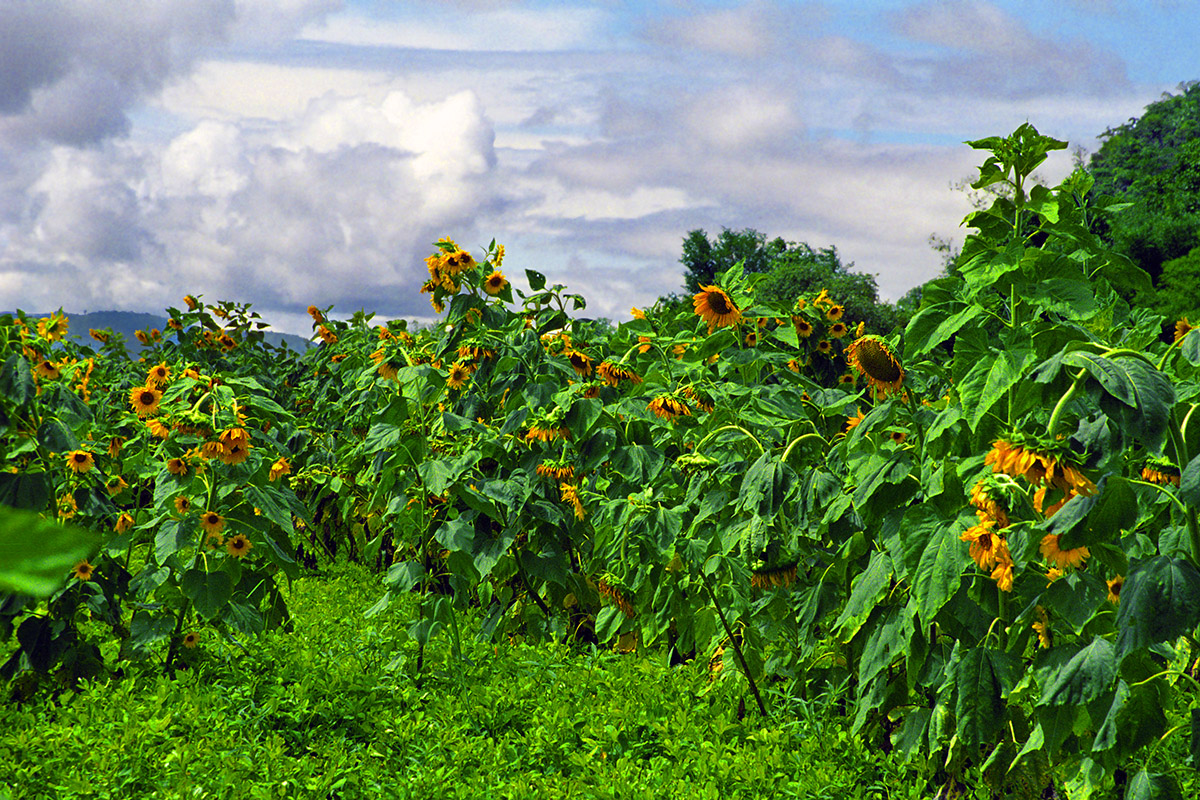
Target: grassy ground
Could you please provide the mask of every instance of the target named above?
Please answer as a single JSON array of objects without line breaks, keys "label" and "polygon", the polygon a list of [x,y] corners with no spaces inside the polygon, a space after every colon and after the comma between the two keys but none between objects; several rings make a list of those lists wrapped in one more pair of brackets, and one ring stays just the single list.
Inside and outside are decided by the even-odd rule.
[{"label": "grassy ground", "polygon": [[487,645],[463,630],[463,660],[451,658],[446,636],[430,645],[420,681],[413,679],[416,647],[404,634],[406,610],[398,607],[366,620],[362,614],[380,595],[377,578],[353,567],[340,567],[330,575],[299,580],[290,590],[296,630],[246,642],[246,651],[207,631],[189,669],[171,678],[152,672],[135,673],[54,697],[42,693],[24,705],[0,704],[0,800],[87,798],[690,798],[855,798],[907,800],[928,796],[927,773],[864,747],[828,697],[804,704],[769,697],[776,714],[764,722],[753,709],[738,719],[743,686],[735,680],[711,683],[704,663],[668,668],[655,658],[557,646]]},{"label": "grassy ground", "polygon": [[850,737],[845,720],[816,707],[765,723],[753,711],[737,719],[740,686],[731,681],[711,685],[703,665],[666,668],[656,660],[597,651],[582,654],[564,647],[483,644],[464,634],[464,661],[452,660],[444,637],[430,648],[422,682],[412,680],[414,643],[403,644],[400,610],[365,621],[362,613],[380,594],[374,577],[345,567],[331,577],[302,579],[291,591],[296,630],[247,643],[247,653],[207,633],[192,669],[170,678],[150,674],[93,684],[54,699],[42,696],[21,707],[0,704],[0,800],[44,798],[567,798],[737,798],[741,797],[914,798],[922,796],[925,781]]}]

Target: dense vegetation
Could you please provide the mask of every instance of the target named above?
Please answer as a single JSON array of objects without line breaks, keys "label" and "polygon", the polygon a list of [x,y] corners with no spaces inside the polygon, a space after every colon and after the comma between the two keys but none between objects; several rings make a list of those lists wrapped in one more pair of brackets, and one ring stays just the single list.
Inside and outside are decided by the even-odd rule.
[{"label": "dense vegetation", "polygon": [[[478,256],[443,238],[428,258],[424,291],[443,320],[427,330],[309,307],[318,346],[300,355],[266,345],[250,308],[188,296],[163,331],[144,332],[144,361],[131,361],[115,335],[93,331],[98,348],[69,341],[65,316],[0,318],[0,453],[6,548],[0,554],[0,634],[13,649],[0,668],[14,700],[32,704],[67,688],[135,693],[158,670],[203,675],[244,699],[246,731],[276,748],[305,746],[285,733],[306,720],[318,678],[293,674],[280,695],[220,672],[293,670],[254,665],[265,639],[284,649],[300,625],[296,585],[310,570],[349,559],[383,575],[380,597],[326,611],[367,615],[362,654],[418,715],[420,693],[448,669],[470,716],[488,717],[487,676],[469,667],[515,642],[598,646],[679,664],[681,708],[668,712],[654,694],[640,712],[676,729],[613,725],[618,749],[682,747],[651,776],[604,772],[571,760],[578,747],[609,736],[571,719],[578,746],[550,752],[567,735],[556,706],[540,707],[533,754],[588,787],[610,778],[657,790],[708,778],[703,742],[677,731],[749,714],[763,722],[767,776],[796,775],[780,726],[831,698],[855,744],[855,765],[884,750],[947,795],[965,785],[978,795],[1168,797],[1195,783],[1197,628],[1200,624],[1200,431],[1191,423],[1200,393],[1200,338],[1181,320],[1170,343],[1159,340],[1163,318],[1124,300],[1116,285],[1147,287],[1146,274],[1092,232],[1091,220],[1111,216],[1082,170],[1054,188],[1033,184],[1031,174],[1060,143],[1025,125],[1010,135],[970,143],[985,156],[975,188],[1005,187],[966,223],[972,230],[950,275],[929,284],[904,330],[877,336],[829,286],[773,289],[772,273],[735,263],[700,285],[687,305],[664,302],[615,327],[571,319],[587,302],[527,270],[524,293],[503,272],[504,248],[492,241]],[[363,780],[391,780],[356,758],[412,759],[410,740],[360,719],[343,724]],[[835,259],[785,242],[775,257],[803,274],[840,271]],[[308,761],[288,764],[318,792],[335,791]],[[345,698],[375,709],[378,689],[345,684]],[[187,684],[154,681],[155,692],[186,704]],[[479,741],[449,737],[431,746],[476,752]],[[479,775],[496,762],[503,751],[478,751]],[[727,698],[722,712],[696,698],[706,691]],[[306,656],[300,669],[324,676],[323,663]]]}]

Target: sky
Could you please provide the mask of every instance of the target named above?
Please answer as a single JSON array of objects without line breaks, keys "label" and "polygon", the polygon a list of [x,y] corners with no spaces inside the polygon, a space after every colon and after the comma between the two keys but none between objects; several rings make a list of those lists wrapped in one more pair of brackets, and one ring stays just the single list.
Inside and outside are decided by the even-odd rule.
[{"label": "sky", "polygon": [[[960,184],[974,175],[984,156],[963,142],[1011,132],[1023,122],[1092,153],[1104,131],[1123,124],[1185,81],[1200,79],[1200,19],[1191,2],[1163,0],[971,0],[546,2],[542,0],[5,0],[0,6],[0,307],[32,312],[125,310],[158,313],[190,294],[251,304],[278,331],[309,334],[308,305],[428,321],[434,314],[420,287],[433,241],[447,235],[479,256],[492,238],[506,246],[504,270],[520,289],[528,267],[588,298],[587,315],[617,320],[682,286],[681,245],[689,230],[752,229],[817,248],[835,247],[844,263],[876,276],[881,298],[894,300],[941,269],[929,236],[961,243],[970,201]],[[1043,176],[1053,184],[1072,168],[1070,150],[1047,161]]]}]

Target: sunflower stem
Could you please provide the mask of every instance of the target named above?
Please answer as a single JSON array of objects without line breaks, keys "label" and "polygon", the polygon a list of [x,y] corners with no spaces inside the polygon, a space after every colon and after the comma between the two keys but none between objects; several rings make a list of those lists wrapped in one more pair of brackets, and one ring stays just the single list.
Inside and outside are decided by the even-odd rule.
[{"label": "sunflower stem", "polygon": [[825,439],[815,432],[811,432],[795,438],[789,443],[781,457],[781,462],[786,464],[789,456],[792,450],[796,445],[808,440],[817,440],[827,445],[827,443]]},{"label": "sunflower stem", "polygon": [[765,452],[764,447],[754,435],[746,429],[737,425],[730,424],[718,428],[711,432],[702,439],[700,443],[696,445],[694,452],[698,453],[705,443],[719,433],[728,430],[736,430],[742,433],[756,444],[760,450],[760,454]]},{"label": "sunflower stem", "polygon": [[[1175,461],[1182,473],[1190,461],[1190,457],[1176,413],[1172,411],[1168,430],[1175,453]],[[1192,559],[1194,564],[1200,565],[1200,522],[1197,518],[1197,514],[1194,508],[1188,506],[1183,509],[1188,529]]]},{"label": "sunflower stem", "polygon": [[761,715],[765,718],[769,716],[765,705],[761,697],[756,684],[751,674],[741,648],[728,623],[716,596],[706,578],[702,577],[701,581],[712,602],[728,638],[736,654],[751,691],[758,705]]},{"label": "sunflower stem", "polygon": [[1047,435],[1053,438],[1055,434],[1058,423],[1067,405],[1086,379],[1088,373],[1086,369],[1080,369],[1073,379],[1071,384],[1059,400],[1052,412],[1050,419],[1047,425]]}]

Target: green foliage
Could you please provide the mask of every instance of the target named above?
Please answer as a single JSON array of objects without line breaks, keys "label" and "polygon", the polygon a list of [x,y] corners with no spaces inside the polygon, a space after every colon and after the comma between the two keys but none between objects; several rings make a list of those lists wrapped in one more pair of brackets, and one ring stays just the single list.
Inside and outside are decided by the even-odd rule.
[{"label": "green foliage", "polygon": [[[1099,217],[1096,225],[1117,252],[1127,256],[1154,279],[1156,291],[1138,294],[1138,303],[1149,306],[1173,320],[1200,307],[1200,293],[1195,285],[1196,262],[1185,257],[1200,244],[1200,83],[1183,83],[1178,94],[1165,94],[1162,99],[1148,106],[1142,116],[1102,133],[1103,144],[1090,160],[1089,170],[1095,179],[1094,195],[1108,196],[1129,207]],[[1173,263],[1172,276],[1166,277],[1166,264]]]}]

